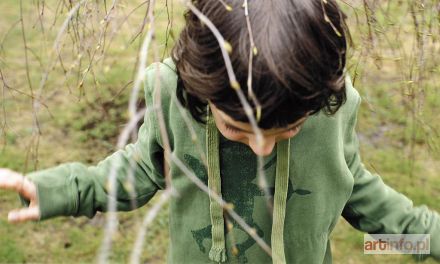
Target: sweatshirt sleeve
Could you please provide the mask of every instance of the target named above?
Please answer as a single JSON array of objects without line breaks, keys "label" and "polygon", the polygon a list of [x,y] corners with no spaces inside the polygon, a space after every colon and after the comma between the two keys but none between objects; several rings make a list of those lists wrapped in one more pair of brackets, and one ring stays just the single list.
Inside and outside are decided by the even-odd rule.
[{"label": "sweatshirt sleeve", "polygon": [[[157,190],[164,188],[163,167],[163,150],[157,139],[158,134],[155,119],[155,112],[148,108],[144,118],[144,122],[138,132],[138,138],[136,142],[128,145],[123,149],[117,151],[99,163],[95,166],[87,166],[81,163],[68,163],[52,168],[27,174],[27,177],[36,184],[38,199],[41,215],[40,220],[58,216],[82,216],[93,217],[97,211],[106,211],[108,199],[116,199],[117,211],[127,211],[141,206],[150,200]],[[108,190],[110,174],[113,168],[115,172],[117,192],[116,197],[112,198]],[[152,99],[149,88],[145,87],[145,97],[147,106],[152,106]],[[134,180],[134,185],[130,184],[130,174]],[[23,204],[29,203],[21,197]]]},{"label": "sweatshirt sleeve", "polygon": [[[342,213],[343,217],[355,228],[368,233],[387,234],[430,234],[431,244],[431,256],[440,261],[440,217],[438,213],[430,210],[425,205],[415,207],[410,199],[394,190],[383,182],[380,176],[370,173],[362,164],[359,152],[359,145],[355,130],[358,109],[361,101],[357,92],[353,89],[356,94],[357,102],[349,120],[346,132],[344,146],[345,157],[350,170],[354,178],[354,185],[352,193]],[[413,256],[418,259],[423,259],[425,256]]]}]

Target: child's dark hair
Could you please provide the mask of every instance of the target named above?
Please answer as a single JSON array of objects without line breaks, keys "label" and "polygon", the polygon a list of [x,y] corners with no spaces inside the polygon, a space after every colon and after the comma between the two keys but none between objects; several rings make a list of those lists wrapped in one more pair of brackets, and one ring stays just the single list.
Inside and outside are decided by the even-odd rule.
[{"label": "child's dark hair", "polygon": [[[334,114],[346,100],[344,73],[346,58],[347,41],[349,34],[344,15],[334,0],[252,0],[248,2],[250,19],[255,45],[259,51],[253,60],[253,92],[263,108],[259,126],[264,129],[282,127],[295,122],[309,112],[316,113],[322,109],[328,114]],[[206,115],[206,106],[208,99],[219,109],[237,121],[248,122],[248,118],[242,108],[235,90],[231,88],[219,44],[209,28],[205,25],[191,12],[185,14],[186,24],[173,50],[172,55],[179,75],[177,93],[177,97],[197,121],[203,122]],[[219,0],[197,0],[192,3],[209,18],[232,47],[231,60],[238,81],[246,95],[250,44],[249,34],[242,5],[244,1],[232,0],[226,1],[233,9],[229,12]]]}]

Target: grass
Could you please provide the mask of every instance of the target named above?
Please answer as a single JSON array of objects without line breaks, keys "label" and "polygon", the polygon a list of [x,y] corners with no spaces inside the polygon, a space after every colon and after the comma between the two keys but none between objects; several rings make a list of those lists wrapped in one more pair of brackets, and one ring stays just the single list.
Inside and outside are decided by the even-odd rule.
[{"label": "grass", "polygon": [[[351,52],[348,70],[356,79],[355,85],[363,98],[359,119],[358,131],[363,160],[368,170],[380,174],[387,184],[411,198],[416,205],[425,204],[440,212],[440,179],[437,174],[440,169],[439,133],[440,125],[438,121],[440,101],[439,93],[436,89],[439,78],[439,46],[434,37],[428,38],[426,48],[426,72],[421,91],[416,82],[408,85],[411,71],[416,76],[418,70],[410,67],[414,51],[414,30],[406,2],[382,2],[376,9],[376,21],[373,27],[376,48],[366,53],[368,30],[366,23],[356,23],[355,10],[361,21],[365,15],[360,7],[354,10],[345,6],[355,45]],[[45,106],[39,111],[39,119],[42,132],[39,143],[38,155],[32,147],[32,100],[22,93],[30,94],[26,79],[23,43],[19,24],[11,28],[0,50],[0,67],[8,85],[17,90],[7,89],[2,98],[0,108],[0,125],[6,122],[7,126],[0,134],[0,166],[22,171],[50,167],[63,162],[74,161],[94,164],[115,150],[116,137],[127,118],[126,104],[128,100],[139,41],[130,42],[144,16],[144,8],[139,8],[117,33],[106,54],[86,77],[84,86],[79,90],[77,71],[81,73],[87,66],[88,56],[85,52],[83,64],[74,66],[75,71],[66,78],[63,70],[58,66],[51,74],[43,94]],[[92,220],[84,218],[60,218],[39,223],[29,223],[17,226],[6,223],[6,215],[9,210],[20,207],[19,199],[11,192],[0,191],[0,263],[48,262],[53,263],[95,263],[103,234],[104,215],[99,214]],[[23,1],[26,34],[29,45],[29,61],[31,81],[34,87],[38,87],[42,71],[40,64],[47,65],[48,53],[66,12],[52,26],[56,0],[47,1],[45,26],[46,38],[42,35],[35,6],[31,1]],[[355,230],[342,217],[331,235],[334,263],[413,263],[412,259],[406,256],[363,255],[363,234]],[[114,240],[111,263],[121,263],[128,261],[137,231],[137,227],[148,208],[154,203],[154,199],[147,206],[133,212],[119,214],[120,225]],[[141,262],[156,263],[165,263],[168,240],[168,210],[163,210],[153,225],[145,244]],[[2,0],[0,4],[0,39],[19,18],[19,6],[16,0]],[[164,48],[167,19],[164,0],[157,3],[157,42]],[[77,57],[77,50],[65,48],[62,54],[66,65],[74,64]],[[182,25],[181,8],[174,6],[174,36]],[[126,13],[142,1],[122,1],[117,9]],[[96,39],[87,36],[87,43],[96,44]],[[416,90],[415,97],[406,96],[412,89]],[[66,37],[66,47],[75,46]],[[415,104],[417,119],[412,118]],[[6,108],[6,115],[2,115],[2,107]]]}]

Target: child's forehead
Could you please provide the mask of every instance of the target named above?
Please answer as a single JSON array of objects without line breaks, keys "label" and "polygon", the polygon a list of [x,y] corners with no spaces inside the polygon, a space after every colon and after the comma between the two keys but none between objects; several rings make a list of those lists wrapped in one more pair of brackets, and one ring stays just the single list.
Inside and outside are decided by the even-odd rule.
[{"label": "child's forehead", "polygon": [[[243,132],[252,133],[253,133],[253,129],[251,124],[248,122],[239,121],[235,120],[231,117],[211,104],[211,107],[214,115],[217,115],[220,119],[220,120],[226,124]],[[287,130],[285,129],[290,129],[303,124],[307,118],[309,116],[307,115],[299,119],[294,122],[283,127],[278,127],[265,129],[261,129],[264,134],[275,134]]]}]

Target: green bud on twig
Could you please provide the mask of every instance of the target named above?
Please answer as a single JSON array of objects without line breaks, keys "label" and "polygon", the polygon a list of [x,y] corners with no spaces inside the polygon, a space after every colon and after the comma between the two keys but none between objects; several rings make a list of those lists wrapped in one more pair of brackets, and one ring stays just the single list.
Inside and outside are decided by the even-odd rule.
[{"label": "green bud on twig", "polygon": [[232,47],[230,43],[226,41],[224,41],[224,45],[223,45],[225,49],[229,54],[232,53]]},{"label": "green bud on twig", "polygon": [[231,87],[235,90],[240,90],[240,88],[241,88],[239,83],[238,82],[234,80],[235,81],[231,81],[230,83]]}]

